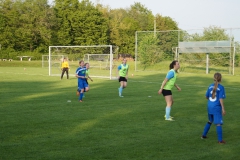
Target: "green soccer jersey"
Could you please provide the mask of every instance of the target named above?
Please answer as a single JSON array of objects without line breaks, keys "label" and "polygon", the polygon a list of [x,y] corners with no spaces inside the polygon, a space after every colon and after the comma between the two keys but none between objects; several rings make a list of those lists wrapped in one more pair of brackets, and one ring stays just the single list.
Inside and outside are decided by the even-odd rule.
[{"label": "green soccer jersey", "polygon": [[89,75],[89,70],[87,69],[85,73],[85,77],[88,77]]},{"label": "green soccer jersey", "polygon": [[119,76],[123,77],[127,77],[126,76],[128,69],[128,64],[125,65],[121,64],[121,69],[119,71]]},{"label": "green soccer jersey", "polygon": [[176,81],[177,75],[174,69],[172,69],[168,72],[173,72],[174,76],[172,78],[168,79],[168,80],[163,89],[167,90],[171,90],[173,87]]}]

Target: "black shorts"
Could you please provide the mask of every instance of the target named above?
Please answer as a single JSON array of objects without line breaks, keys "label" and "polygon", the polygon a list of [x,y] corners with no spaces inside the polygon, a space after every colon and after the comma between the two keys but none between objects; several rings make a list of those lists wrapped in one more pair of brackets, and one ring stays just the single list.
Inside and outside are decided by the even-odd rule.
[{"label": "black shorts", "polygon": [[119,80],[120,83],[122,81],[127,82],[127,79],[124,77],[120,77]]},{"label": "black shorts", "polygon": [[167,90],[163,89],[162,92],[163,96],[165,96],[172,95],[172,94],[171,90]]}]

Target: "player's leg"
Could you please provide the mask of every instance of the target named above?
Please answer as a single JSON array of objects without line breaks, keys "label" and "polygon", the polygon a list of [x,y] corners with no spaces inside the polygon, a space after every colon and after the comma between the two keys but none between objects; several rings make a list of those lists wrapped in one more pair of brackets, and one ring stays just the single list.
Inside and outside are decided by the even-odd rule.
[{"label": "player's leg", "polygon": [[123,85],[123,89],[127,87],[127,80],[124,76]]},{"label": "player's leg", "polygon": [[173,117],[170,116],[171,108],[173,103],[173,99],[171,90],[167,90],[163,89],[162,92],[162,93],[164,97],[166,102],[165,117],[164,115],[165,119],[166,120],[172,120]]},{"label": "player's leg", "polygon": [[207,138],[207,134],[212,124],[213,120],[213,115],[212,114],[208,114],[208,121],[205,126],[201,137],[203,139]]},{"label": "player's leg", "polygon": [[80,88],[78,88],[76,94],[78,97],[80,94]]},{"label": "player's leg", "polygon": [[78,88],[76,94],[78,96],[80,96],[81,88],[80,89],[81,85],[80,87],[80,81],[78,81]]},{"label": "player's leg", "polygon": [[68,73],[69,69],[67,67],[66,69],[67,79],[69,79],[69,71]]},{"label": "player's leg", "polygon": [[89,91],[89,87],[87,81],[85,79],[83,82],[83,88],[84,86],[83,93],[83,97],[85,97],[85,92],[88,92]]},{"label": "player's leg", "polygon": [[173,100],[172,95],[167,95],[165,96],[166,106],[166,120],[170,120],[171,118],[170,117],[171,109],[173,102]]},{"label": "player's leg", "polygon": [[62,79],[65,71],[65,67],[64,69],[63,67],[61,75],[61,79]]},{"label": "player's leg", "polygon": [[122,95],[123,83],[123,79],[122,78],[124,77],[119,77],[118,82],[119,80],[120,87],[118,88],[119,96],[120,98]]},{"label": "player's leg", "polygon": [[[85,97],[85,92],[87,92],[85,86],[84,89],[83,97]],[[87,77],[85,80],[88,85]]]},{"label": "player's leg", "polygon": [[84,81],[83,83],[84,87],[84,92],[88,92],[89,90],[89,86],[87,82],[88,81]]},{"label": "player's leg", "polygon": [[118,90],[119,90],[119,96],[122,97],[122,93],[124,84],[124,81],[120,81],[120,86]]},{"label": "player's leg", "polygon": [[216,130],[218,138],[218,143],[220,144],[224,144],[225,142],[222,137],[223,137],[222,132],[222,126],[223,122],[222,115],[221,113],[217,114],[214,114],[214,124],[216,124]]},{"label": "player's leg", "polygon": [[125,77],[121,77],[121,79],[119,91],[119,96],[122,97],[124,97],[122,95],[123,89],[127,87],[127,79]]},{"label": "player's leg", "polygon": [[79,98],[79,102],[83,102],[82,101],[84,90],[84,83],[83,82],[85,81],[79,81],[80,94]]},{"label": "player's leg", "polygon": [[[88,84],[88,89],[89,87],[89,86],[87,78],[85,79],[87,86]],[[85,88],[84,87],[84,92],[86,92]]]}]

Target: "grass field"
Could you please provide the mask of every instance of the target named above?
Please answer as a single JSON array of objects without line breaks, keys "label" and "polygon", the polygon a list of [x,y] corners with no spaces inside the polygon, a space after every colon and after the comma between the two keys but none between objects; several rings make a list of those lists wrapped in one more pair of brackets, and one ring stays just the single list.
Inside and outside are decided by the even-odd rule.
[{"label": "grass field", "polygon": [[163,96],[156,94],[166,73],[160,72],[136,72],[131,69],[129,73],[134,75],[129,78],[128,86],[123,92],[124,98],[118,97],[118,91],[119,83],[115,80],[101,79],[93,78],[94,82],[90,82],[90,91],[87,93],[83,103],[79,103],[76,94],[77,81],[75,77],[71,77],[68,81],[65,76],[63,80],[58,77],[48,75],[47,69],[43,69],[37,64],[28,66],[27,62],[18,63],[11,66],[4,64],[0,61],[0,95],[1,99],[0,104],[0,160],[24,159],[41,160],[39,159],[59,160],[63,159],[90,160],[100,160],[104,159],[119,160],[199,160],[203,159],[210,160],[226,160],[239,159],[240,141],[239,135],[240,131],[239,125],[240,121],[239,117],[240,109],[238,102],[240,87],[240,76],[223,75],[223,84],[226,90],[226,97],[225,102],[226,116],[224,117],[223,134],[223,138],[227,143],[223,145],[218,144],[215,125],[209,130],[208,139],[204,140],[200,139],[204,126],[207,121],[207,117],[205,93],[207,87],[212,81],[213,74],[192,74],[180,73],[177,80],[177,84],[183,89],[180,93],[174,88],[173,90],[174,104],[171,113],[175,120],[174,122],[165,121],[163,117],[165,113],[165,102]]}]

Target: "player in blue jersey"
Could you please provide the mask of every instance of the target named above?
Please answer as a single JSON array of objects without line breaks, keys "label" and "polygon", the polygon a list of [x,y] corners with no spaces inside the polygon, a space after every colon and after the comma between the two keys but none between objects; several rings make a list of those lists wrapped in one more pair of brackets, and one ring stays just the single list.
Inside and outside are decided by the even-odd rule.
[{"label": "player in blue jersey", "polygon": [[87,85],[85,77],[86,73],[86,67],[84,67],[84,62],[82,59],[79,63],[79,66],[76,71],[76,76],[78,79],[78,86],[77,95],[81,95],[79,97],[79,102],[83,102],[82,101],[84,90],[84,88],[87,93],[88,89],[88,83]]},{"label": "player in blue jersey", "polygon": [[220,84],[220,83],[222,79],[222,75],[219,73],[215,73],[214,76],[214,83],[209,86],[206,92],[206,97],[208,101],[207,107],[208,113],[208,121],[206,125],[205,126],[203,133],[201,137],[202,139],[206,139],[207,138],[207,134],[210,128],[212,123],[214,123],[216,126],[216,130],[218,138],[218,143],[220,144],[224,144],[225,142],[222,138],[222,128],[223,120],[222,116],[226,114],[224,106],[223,100],[226,97],[225,92],[224,86]]}]

